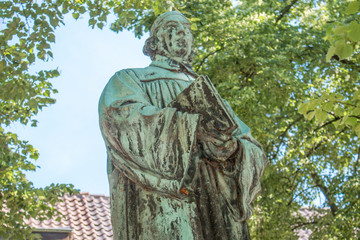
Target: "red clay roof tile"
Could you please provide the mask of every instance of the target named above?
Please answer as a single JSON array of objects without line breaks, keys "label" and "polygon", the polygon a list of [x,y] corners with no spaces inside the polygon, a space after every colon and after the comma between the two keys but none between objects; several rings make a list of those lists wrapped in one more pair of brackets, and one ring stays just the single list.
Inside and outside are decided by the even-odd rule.
[{"label": "red clay roof tile", "polygon": [[84,239],[108,240],[113,239],[113,234],[111,225],[110,208],[110,198],[103,195],[91,195],[88,193],[82,193],[78,195],[67,195],[63,197],[63,202],[57,203],[55,207],[63,216],[59,222],[54,219],[39,221],[33,218],[26,221],[33,229],[58,229],[71,228],[72,230],[71,235],[73,240],[86,240]]}]

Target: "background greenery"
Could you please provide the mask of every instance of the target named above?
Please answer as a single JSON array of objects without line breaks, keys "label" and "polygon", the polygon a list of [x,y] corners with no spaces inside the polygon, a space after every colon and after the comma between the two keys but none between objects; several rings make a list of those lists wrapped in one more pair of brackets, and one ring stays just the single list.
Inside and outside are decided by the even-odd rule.
[{"label": "background greenery", "polygon": [[[25,177],[24,172],[36,170],[34,163],[39,153],[27,142],[18,139],[16,135],[5,130],[6,126],[18,121],[36,126],[35,116],[43,107],[55,102],[52,96],[56,91],[51,84],[51,79],[59,74],[57,70],[43,71],[36,74],[29,74],[29,66],[38,60],[47,60],[53,57],[49,46],[55,41],[54,29],[60,26],[65,14],[71,14],[76,19],[83,14],[90,15],[89,26],[101,29],[108,23],[113,31],[133,30],[136,37],[141,37],[150,27],[155,18],[162,13],[171,10],[180,11],[191,20],[195,41],[196,56],[194,66],[198,73],[209,75],[224,98],[228,100],[240,118],[250,126],[254,135],[263,145],[271,164],[266,170],[262,185],[264,190],[256,203],[254,217],[249,222],[253,239],[294,239],[298,230],[306,228],[312,230],[312,239],[356,239],[360,226],[359,140],[360,130],[359,42],[360,38],[359,11],[360,1],[334,0],[257,0],[237,1],[215,0],[172,1],[148,0],[72,0],[8,0],[0,2],[2,23],[0,38],[0,176],[0,203],[11,212],[0,212],[0,235],[20,239],[31,231],[23,224],[23,217],[48,218],[54,213],[53,205],[61,194],[74,191],[70,185],[53,185],[43,189],[34,187]],[[308,219],[296,214],[303,205],[315,213]],[[107,22],[108,17],[116,15],[115,21]]]}]

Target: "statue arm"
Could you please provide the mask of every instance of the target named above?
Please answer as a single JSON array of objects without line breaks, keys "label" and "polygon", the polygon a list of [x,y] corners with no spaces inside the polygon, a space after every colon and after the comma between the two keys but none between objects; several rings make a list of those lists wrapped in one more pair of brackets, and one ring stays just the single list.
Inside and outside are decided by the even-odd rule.
[{"label": "statue arm", "polygon": [[253,202],[261,190],[260,180],[265,168],[269,163],[261,145],[257,140],[252,137],[249,127],[240,120],[233,111],[228,102],[226,100],[225,102],[237,123],[238,127],[232,134],[233,138],[237,140],[238,144],[238,149],[233,156],[235,161],[235,169],[231,172],[226,172],[229,174],[235,176],[238,186],[240,195],[239,196],[239,205],[242,210],[242,220],[245,220],[251,217],[253,212]]},{"label": "statue arm", "polygon": [[[219,188],[224,198],[228,202],[227,206],[232,206],[233,209],[240,209],[237,214],[235,210],[233,213],[238,216],[239,220],[244,221],[252,216],[253,210],[253,202],[261,189],[260,180],[268,161],[261,146],[251,135],[250,128],[243,123],[235,114],[229,104],[225,101],[229,111],[237,122],[238,128],[229,136],[217,132],[213,133],[209,129],[210,135],[216,135],[216,140],[209,141],[206,137],[198,139],[203,141],[202,152],[208,160],[212,160],[211,165],[216,166],[215,168],[217,173],[216,177]],[[227,149],[226,144],[236,142],[235,149],[231,146]],[[232,183],[235,183],[237,189],[235,190]],[[234,198],[234,190],[238,196]],[[234,201],[235,198],[239,201]]]},{"label": "statue arm", "polygon": [[101,130],[106,143],[108,156],[113,166],[124,175],[132,181],[148,189],[166,194],[178,196],[188,172],[196,138],[196,131],[199,119],[199,115],[179,112],[173,108],[169,108],[159,109],[151,104],[144,91],[139,80],[131,70],[122,70],[114,75],[105,88],[99,103],[100,123]]}]

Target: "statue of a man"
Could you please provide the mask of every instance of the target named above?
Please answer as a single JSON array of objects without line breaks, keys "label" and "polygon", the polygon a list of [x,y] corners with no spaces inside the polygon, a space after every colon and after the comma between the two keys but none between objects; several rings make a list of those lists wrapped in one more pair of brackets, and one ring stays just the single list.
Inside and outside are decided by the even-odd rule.
[{"label": "statue of a man", "polygon": [[230,106],[226,106],[237,121],[238,128],[230,135],[201,125],[201,114],[190,114],[167,106],[179,93],[193,82],[197,76],[191,66],[193,37],[190,27],[190,23],[180,12],[167,12],[156,19],[151,29],[150,37],[144,47],[144,53],[152,58],[151,66],[141,69],[127,69],[116,72],[106,86],[99,101],[100,126],[106,145],[108,157],[108,175],[110,184],[112,223],[115,240],[125,239],[163,240],[174,239],[189,240],[232,239],[250,239],[246,221],[253,213],[252,203],[260,190],[260,179],[267,162],[260,144],[251,136],[249,128],[234,114]]}]

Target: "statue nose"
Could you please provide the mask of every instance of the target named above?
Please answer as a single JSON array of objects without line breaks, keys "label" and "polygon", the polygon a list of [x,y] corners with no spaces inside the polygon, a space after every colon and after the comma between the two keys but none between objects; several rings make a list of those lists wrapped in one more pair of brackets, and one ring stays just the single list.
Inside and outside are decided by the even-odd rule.
[{"label": "statue nose", "polygon": [[179,30],[177,33],[177,35],[185,36],[185,31]]},{"label": "statue nose", "polygon": [[180,34],[183,33],[181,34],[185,34],[185,29],[181,24],[178,28],[178,32],[176,33]]}]

